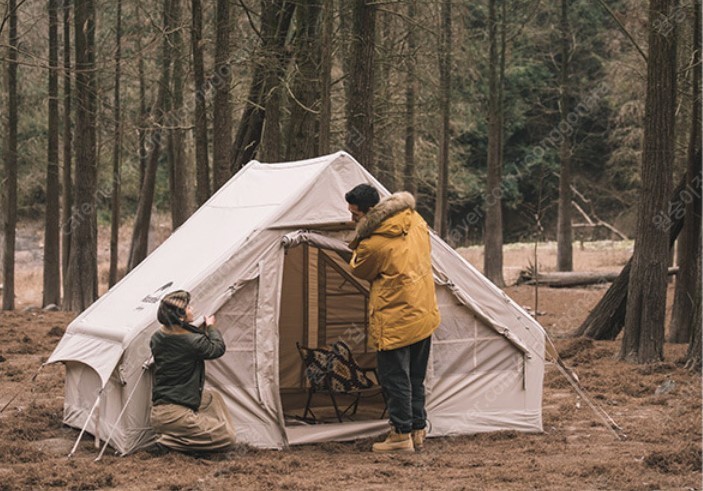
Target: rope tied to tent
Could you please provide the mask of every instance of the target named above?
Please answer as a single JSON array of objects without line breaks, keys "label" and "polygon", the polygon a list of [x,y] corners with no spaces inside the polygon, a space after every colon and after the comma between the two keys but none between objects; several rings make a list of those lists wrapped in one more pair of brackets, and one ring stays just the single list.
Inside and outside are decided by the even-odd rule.
[{"label": "rope tied to tent", "polygon": [[80,432],[70,452],[67,456],[67,458],[73,457],[81,439],[86,430],[89,423],[95,411],[99,404],[104,391],[104,387],[99,390],[98,395],[92,407]]},{"label": "rope tied to tent", "polygon": [[[20,387],[16,392],[4,406],[0,410],[1,415],[5,410],[17,397],[21,393],[24,391],[24,387]],[[41,364],[40,366],[28,382],[32,385],[36,380],[40,372],[44,368],[45,364]],[[30,392],[33,391],[33,386],[30,390]]]},{"label": "rope tied to tent", "polygon": [[588,395],[583,388],[573,372],[566,367],[550,337],[546,335],[548,341],[551,349],[546,351],[551,354],[558,369],[567,380],[577,393],[588,405],[591,409],[601,421],[606,428],[620,441],[624,440],[627,436],[622,429],[603,408],[597,405]]}]

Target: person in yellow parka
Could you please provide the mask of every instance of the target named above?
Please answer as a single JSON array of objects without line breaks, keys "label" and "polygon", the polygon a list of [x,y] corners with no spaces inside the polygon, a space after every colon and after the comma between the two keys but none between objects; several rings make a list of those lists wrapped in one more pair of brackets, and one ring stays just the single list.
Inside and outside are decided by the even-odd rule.
[{"label": "person in yellow parka", "polygon": [[392,428],[385,441],[373,444],[373,452],[410,452],[422,448],[426,431],[425,388],[424,383],[431,343],[431,335],[441,322],[436,299],[431,262],[430,232],[426,223],[416,210],[414,197],[408,192],[395,193],[381,200],[376,189],[368,184],[360,184],[344,195],[353,219],[356,223],[356,235],[349,245],[353,252],[350,267],[354,275],[370,282],[369,305],[370,340],[377,351],[377,365],[380,382],[385,395]]}]

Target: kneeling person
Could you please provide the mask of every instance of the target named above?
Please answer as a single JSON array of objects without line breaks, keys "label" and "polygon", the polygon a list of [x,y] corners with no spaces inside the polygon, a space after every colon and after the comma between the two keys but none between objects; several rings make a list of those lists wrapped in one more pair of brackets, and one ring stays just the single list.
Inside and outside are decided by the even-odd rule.
[{"label": "kneeling person", "polygon": [[158,437],[157,443],[172,449],[185,452],[208,452],[229,450],[235,442],[235,432],[231,419],[221,395],[212,389],[204,390],[205,370],[204,360],[220,358],[225,352],[225,344],[219,331],[214,327],[215,316],[206,316],[204,329],[198,329],[190,324],[193,320],[193,311],[189,305],[190,293],[181,290],[167,294],[161,301],[157,316],[162,326],[151,338],[150,346],[154,360],[154,382],[152,392],[151,423]]}]

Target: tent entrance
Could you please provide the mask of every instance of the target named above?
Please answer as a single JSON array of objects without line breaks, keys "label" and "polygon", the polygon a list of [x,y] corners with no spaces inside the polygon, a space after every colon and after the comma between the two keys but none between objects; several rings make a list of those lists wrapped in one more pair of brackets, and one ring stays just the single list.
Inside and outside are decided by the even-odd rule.
[{"label": "tent entrance", "polygon": [[[308,397],[308,386],[302,361],[295,343],[312,348],[328,346],[342,339],[350,348],[354,358],[361,367],[375,368],[375,352],[368,345],[368,283],[352,276],[345,260],[337,252],[316,247],[308,243],[286,250],[284,266],[279,324],[279,379],[280,393],[287,426],[307,424],[302,418]],[[384,405],[381,395],[361,399],[355,416],[351,418],[355,421],[378,420],[383,412]],[[325,393],[313,394],[311,406],[318,422],[338,423],[331,398]],[[344,407],[353,401],[353,396],[335,396],[338,404]]]}]

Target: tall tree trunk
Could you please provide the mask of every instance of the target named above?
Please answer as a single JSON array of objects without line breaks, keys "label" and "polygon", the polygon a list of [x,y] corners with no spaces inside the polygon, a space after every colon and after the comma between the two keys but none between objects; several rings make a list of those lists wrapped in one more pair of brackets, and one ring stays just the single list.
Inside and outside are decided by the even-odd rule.
[{"label": "tall tree trunk", "polygon": [[[563,134],[559,150],[560,166],[557,235],[557,271],[573,271],[573,266],[571,211],[572,202],[571,183],[571,142],[568,134]],[[569,85],[570,30],[568,16],[568,0],[561,0],[561,8],[560,31],[561,39],[560,56],[559,99],[560,125],[569,125],[567,118],[569,114]]]},{"label": "tall tree trunk", "polygon": [[63,0],[63,41],[64,45],[63,60],[63,143],[63,168],[62,177],[63,191],[62,226],[61,230],[62,250],[62,278],[64,295],[68,288],[68,272],[71,240],[70,229],[70,223],[72,214],[73,196],[72,167],[72,144],[71,89],[72,79],[71,62],[70,20],[71,0]]},{"label": "tall tree trunk", "polygon": [[332,83],[331,76],[333,57],[333,38],[334,20],[333,16],[334,10],[333,0],[322,0],[322,28],[320,44],[320,115],[319,119],[318,152],[321,155],[330,154],[331,118],[332,114],[331,91]]},{"label": "tall tree trunk", "polygon": [[111,212],[110,261],[109,276],[109,286],[112,287],[118,280],[119,244],[120,210],[121,178],[121,154],[122,134],[120,104],[121,47],[122,33],[122,0],[117,0],[116,25],[116,44],[114,57],[115,63],[113,102],[114,136],[112,157],[113,163],[113,177]]},{"label": "tall tree trunk", "polygon": [[97,298],[98,288],[97,261],[97,224],[96,201],[97,179],[96,136],[96,111],[97,107],[96,92],[97,87],[95,71],[95,32],[96,8],[94,0],[76,0],[74,4],[75,63],[76,71],[75,85],[76,89],[76,176],[81,176],[76,181],[74,191],[74,201],[77,213],[73,214],[71,224],[71,247],[69,263],[69,282],[63,307],[68,310],[81,311],[85,309]]},{"label": "tall tree trunk", "polygon": [[507,14],[506,1],[501,1],[500,34],[500,49],[499,60],[498,83],[498,100],[500,127],[499,159],[501,163],[501,168],[504,161],[504,154],[505,114],[504,108],[505,106],[504,96],[505,76],[506,55],[507,45]]},{"label": "tall tree trunk", "polygon": [[[319,0],[303,0],[298,5],[296,11],[296,37],[295,35],[292,93],[289,110],[290,116],[287,134],[286,161],[299,160],[314,157],[317,152],[317,137],[316,132],[318,121],[320,90],[319,86],[320,56],[319,32],[321,5]],[[267,114],[266,128],[268,128],[269,123]]]},{"label": "tall tree trunk", "polygon": [[372,0],[351,0],[352,17],[351,36],[350,85],[346,111],[347,122],[346,135],[346,148],[356,159],[372,173],[376,172],[373,155],[374,137],[374,69],[375,47],[375,31],[377,4]]},{"label": "tall tree trunk", "polygon": [[663,360],[664,326],[665,318],[668,257],[668,234],[665,227],[657,226],[655,218],[667,213],[668,197],[671,189],[672,169],[671,165],[674,155],[674,112],[676,100],[676,30],[666,35],[655,28],[657,19],[668,18],[676,4],[675,0],[650,0],[649,48],[644,126],[644,144],[641,175],[642,189],[638,206],[638,215],[635,244],[629,283],[623,341],[619,358],[641,364]]},{"label": "tall tree trunk", "polygon": [[261,141],[257,158],[265,162],[278,162],[282,160],[283,145],[281,127],[281,116],[282,92],[284,82],[280,80],[275,70],[268,70],[265,77],[270,77],[270,81],[266,84],[270,89],[264,99],[264,111],[265,119],[263,122]]},{"label": "tall tree trunk", "polygon": [[451,79],[451,51],[452,47],[451,24],[451,0],[443,0],[441,7],[441,20],[439,50],[439,108],[441,116],[439,138],[438,175],[435,207],[434,226],[435,230],[441,237],[446,238],[448,231],[448,185],[449,163],[449,132]]},{"label": "tall tree trunk", "polygon": [[379,76],[375,77],[377,81],[375,91],[380,97],[376,98],[374,124],[375,140],[377,144],[374,155],[376,168],[376,176],[386,188],[393,192],[398,190],[398,182],[396,173],[397,167],[394,156],[393,127],[394,120],[393,115],[393,83],[392,68],[394,52],[393,42],[395,36],[393,18],[398,14],[390,4],[386,9],[380,12],[380,50],[376,63],[375,71]]},{"label": "tall tree trunk", "polygon": [[146,257],[148,250],[148,237],[153,204],[157,169],[161,149],[163,128],[167,106],[167,94],[170,84],[171,51],[169,35],[173,27],[171,23],[171,0],[163,0],[163,27],[164,37],[162,41],[161,72],[154,112],[154,126],[149,138],[150,150],[147,160],[144,178],[142,184],[135,219],[127,270],[131,271]]},{"label": "tall tree trunk", "polygon": [[[694,312],[696,305],[696,295],[700,295],[698,278],[701,265],[701,195],[690,192],[685,207],[685,219],[679,242],[679,272],[676,278],[676,283],[670,328],[669,341],[675,343],[689,342],[693,328]],[[693,66],[692,89],[693,107],[687,155],[686,188],[688,192],[696,188],[694,179],[701,162],[697,157],[701,151],[701,74],[700,70],[701,56],[701,1],[697,0],[694,4],[693,29],[694,36],[693,45]]]},{"label": "tall tree trunk", "polygon": [[501,139],[502,130],[501,123],[499,91],[497,74],[499,66],[497,31],[496,0],[489,0],[489,16],[488,20],[489,38],[489,55],[488,136],[487,175],[487,188],[485,198],[484,267],[484,273],[497,287],[504,287],[503,268],[502,182]]},{"label": "tall tree trunk", "polygon": [[351,54],[351,40],[352,36],[351,31],[352,2],[348,0],[339,0],[338,8],[339,16],[339,61],[341,65],[343,74],[342,81],[344,92],[344,100],[348,102],[350,95],[350,84],[352,63]]},{"label": "tall tree trunk", "polygon": [[59,305],[61,292],[60,263],[60,241],[59,228],[60,214],[59,191],[59,112],[58,69],[59,65],[58,54],[58,0],[49,0],[48,12],[49,16],[49,41],[48,124],[46,199],[44,239],[43,276],[43,305]]},{"label": "tall tree trunk", "polygon": [[256,64],[252,78],[247,101],[236,135],[231,151],[231,172],[236,172],[254,157],[260,144],[266,111],[268,97],[273,88],[272,84],[279,80],[289,56],[286,52],[286,43],[296,3],[282,0],[262,0],[261,29],[261,45],[255,56]]},{"label": "tall tree trunk", "polygon": [[214,99],[213,132],[213,150],[214,190],[219,189],[232,176],[230,151],[232,134],[232,114],[230,92],[231,74],[230,59],[230,32],[231,26],[229,0],[217,0],[216,25],[216,39],[214,69],[214,76],[216,81]]},{"label": "tall tree trunk", "polygon": [[[285,83],[283,79],[290,55],[282,53],[278,54],[271,53],[263,55],[269,60],[263,64],[264,90],[261,96],[264,109],[262,121],[263,129],[260,147],[259,158],[265,161],[274,162],[282,160],[283,150],[283,141],[281,129],[282,105],[282,92]],[[295,40],[293,46],[286,50],[289,54],[293,54],[301,61],[300,65],[294,65],[292,91],[294,99],[302,95],[308,104],[313,104],[311,97],[304,93],[312,89],[313,94],[319,90],[315,87],[300,87],[300,76],[310,76],[310,70],[315,74],[312,84],[317,84],[318,65],[310,69],[310,60],[316,60],[318,52],[301,49],[301,44],[307,44],[309,40],[309,27],[305,26],[309,21],[310,13],[319,14],[319,5],[309,0],[304,0],[296,3],[295,12],[298,18],[297,33],[291,37]],[[294,153],[300,153],[299,142],[291,142],[291,132],[299,132],[294,128],[298,121],[293,121],[300,118],[309,131],[302,135],[303,140],[310,142],[314,147],[314,137],[315,125],[309,125],[309,115],[304,108],[296,107],[296,101],[292,100],[291,105],[291,113],[289,117],[288,140],[288,152],[291,144],[295,146]],[[314,153],[313,149],[306,152],[305,158]],[[296,157],[286,156],[286,160],[292,160]],[[273,18],[273,12],[266,17]],[[318,95],[314,95],[312,99],[317,99]]]},{"label": "tall tree trunk", "polygon": [[405,58],[406,69],[405,78],[405,136],[404,159],[404,189],[414,195],[417,192],[415,175],[415,97],[417,90],[417,83],[416,70],[417,58],[416,15],[416,10],[417,0],[408,0],[407,5],[407,45],[408,53]]},{"label": "tall tree trunk", "polygon": [[141,42],[138,41],[139,58],[138,65],[139,91],[139,125],[138,132],[139,154],[139,183],[144,183],[146,174],[146,170],[149,152],[147,145],[148,132],[147,125],[149,114],[147,107],[146,86],[145,61],[142,53]]},{"label": "tall tree trunk", "polygon": [[[696,285],[692,299],[693,303],[690,337],[688,351],[686,357],[686,367],[696,371],[701,372],[703,351],[702,338],[702,324],[703,324],[701,303],[702,299],[701,278],[701,268],[699,267],[697,271],[698,275],[696,279]],[[700,3],[697,8],[700,9]]]},{"label": "tall tree trunk", "polygon": [[184,103],[184,72],[183,67],[184,51],[180,25],[181,21],[182,0],[172,0],[172,24],[175,28],[171,37],[171,44],[174,58],[172,79],[173,83],[171,92],[172,96],[171,119],[172,123],[169,132],[170,187],[171,191],[170,202],[172,222],[172,230],[176,230],[191,215],[191,193],[187,184],[188,168],[185,159],[185,132],[182,128],[182,119]]},{"label": "tall tree trunk", "polygon": [[[623,268],[618,276],[600,300],[574,334],[574,336],[583,336],[598,340],[612,340],[616,338],[622,329],[625,319],[628,288],[632,261],[632,257]],[[687,183],[685,177],[680,182],[670,198],[668,208],[668,213],[655,218],[657,226],[667,229],[669,235],[668,240],[669,248],[673,246],[683,227],[684,217],[680,210],[684,208],[687,195],[684,191]],[[701,186],[701,168],[697,169],[694,179],[695,187],[691,192],[700,196],[702,191]],[[699,162],[701,158],[700,152],[697,157]]]},{"label": "tall tree trunk", "polygon": [[206,92],[207,88],[204,74],[202,20],[202,7],[201,0],[192,0],[191,4],[192,10],[192,22],[191,37],[194,79],[195,84],[194,129],[196,172],[196,201],[199,207],[207,201],[211,193],[208,148],[207,117],[206,108]]},{"label": "tall tree trunk", "polygon": [[18,97],[17,79],[18,69],[18,35],[17,31],[18,17],[16,0],[8,0],[9,30],[9,40],[6,66],[7,70],[8,114],[8,120],[6,130],[5,154],[4,215],[3,288],[3,299],[2,306],[3,310],[13,310],[15,306],[15,250],[17,214],[17,166]]}]

